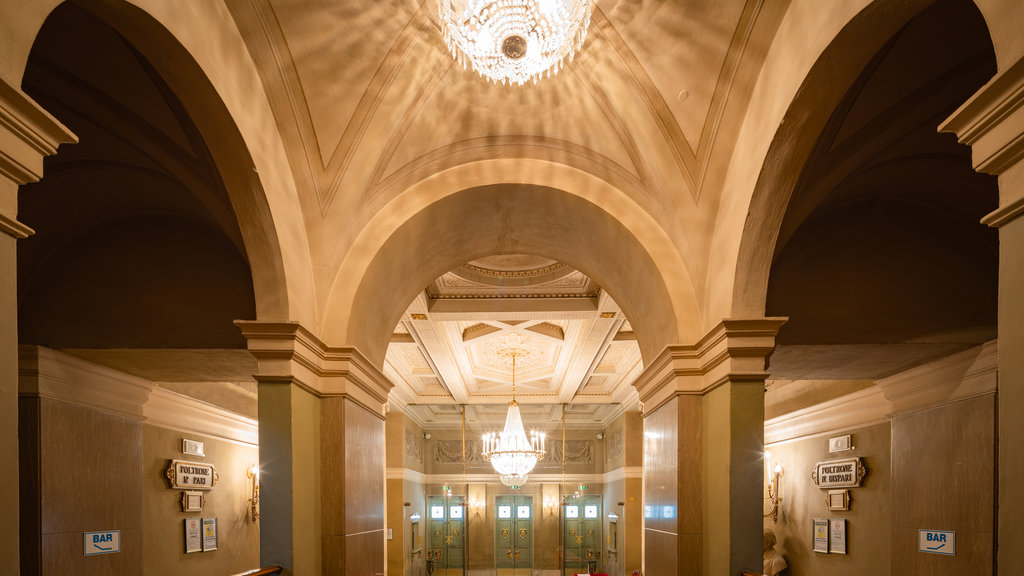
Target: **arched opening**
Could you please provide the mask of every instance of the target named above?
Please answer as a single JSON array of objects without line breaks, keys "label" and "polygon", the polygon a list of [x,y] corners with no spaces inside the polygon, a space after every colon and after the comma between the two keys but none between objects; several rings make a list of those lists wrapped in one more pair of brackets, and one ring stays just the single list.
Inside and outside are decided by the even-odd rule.
[{"label": "arched opening", "polygon": [[[766,273],[763,300],[766,314],[790,317],[779,333],[765,399],[766,441],[772,460],[802,471],[828,459],[855,458],[869,470],[863,481],[845,492],[858,502],[831,513],[819,500],[820,485],[786,479],[788,519],[765,522],[765,529],[773,529],[792,570],[809,574],[828,569],[806,538],[815,517],[836,513],[857,526],[860,545],[877,551],[858,571],[930,570],[908,544],[919,524],[929,522],[923,478],[943,476],[934,490],[968,490],[977,495],[960,521],[942,520],[991,527],[995,508],[990,489],[995,476],[994,386],[963,394],[953,389],[974,377],[972,370],[995,349],[998,236],[979,221],[997,206],[996,180],[973,172],[969,150],[936,128],[995,73],[995,57],[985,21],[973,3],[950,0],[930,4],[887,37],[876,38],[861,26],[876,16],[874,4],[845,28],[835,43],[861,36],[879,44],[852,53],[864,63],[851,70],[825,52],[793,103],[785,138],[773,146],[755,192],[754,207],[775,203],[774,214],[748,226],[748,232],[774,221],[778,231],[762,236],[761,271],[746,270],[754,279]],[[980,533],[965,565],[988,566],[994,561],[991,528]],[[820,91],[837,96],[826,117],[808,118],[799,101]],[[827,433],[852,442],[838,450],[818,436]],[[756,282],[734,292],[740,300],[759,289]],[[960,478],[960,465],[972,469],[971,481]],[[833,75],[824,86],[815,80],[828,69]],[[934,451],[922,447],[933,441],[945,447]]]},{"label": "arched opening", "polygon": [[[97,13],[68,2],[52,11],[37,37],[23,77],[23,90],[78,135],[79,143],[46,160],[44,179],[19,189],[19,216],[36,233],[18,244],[18,310],[21,369],[34,384],[22,388],[19,406],[23,573],[53,573],[54,551],[92,528],[87,514],[68,513],[83,508],[74,491],[115,492],[117,505],[108,509],[106,520],[124,535],[124,554],[115,557],[116,570],[125,573],[158,573],[190,562],[216,572],[233,573],[259,564],[258,531],[250,521],[228,527],[238,544],[234,556],[178,559],[182,524],[153,521],[173,509],[189,514],[178,485],[165,474],[172,459],[189,459],[229,468],[257,461],[255,363],[233,321],[286,313],[287,303],[273,229],[246,148],[208,84],[196,83],[186,94],[207,103],[201,119],[195,117],[163,72],[196,65],[147,14],[127,6],[95,6]],[[225,474],[225,482],[203,499],[208,513],[235,514],[236,502],[244,502],[246,485]],[[150,53],[113,27],[106,17],[127,14],[140,26],[130,31],[177,48]],[[84,572],[89,568],[76,564],[57,571]],[[186,448],[182,435],[200,447]],[[86,473],[67,474],[68,465]]]}]

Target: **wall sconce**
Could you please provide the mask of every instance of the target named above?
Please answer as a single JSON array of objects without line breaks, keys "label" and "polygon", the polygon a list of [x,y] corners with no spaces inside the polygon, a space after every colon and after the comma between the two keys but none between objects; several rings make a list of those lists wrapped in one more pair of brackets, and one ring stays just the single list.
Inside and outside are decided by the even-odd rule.
[{"label": "wall sconce", "polygon": [[251,496],[249,499],[251,520],[256,523],[260,516],[259,509],[259,475],[260,473],[258,464],[252,464],[246,471],[246,475],[251,481]]},{"label": "wall sconce", "polygon": [[766,451],[764,455],[765,461],[765,468],[767,479],[767,499],[771,505],[771,509],[768,513],[764,514],[765,518],[771,518],[773,523],[777,523],[779,515],[781,511],[780,480],[784,473],[783,467],[777,463],[772,469],[770,452]]},{"label": "wall sconce", "polygon": [[557,514],[558,506],[558,501],[556,497],[550,496],[546,496],[543,500],[543,506],[545,513],[549,516],[554,516]]},{"label": "wall sconce", "polygon": [[468,506],[470,510],[475,516],[479,517],[485,509],[485,504],[484,502],[473,497],[468,502]]}]

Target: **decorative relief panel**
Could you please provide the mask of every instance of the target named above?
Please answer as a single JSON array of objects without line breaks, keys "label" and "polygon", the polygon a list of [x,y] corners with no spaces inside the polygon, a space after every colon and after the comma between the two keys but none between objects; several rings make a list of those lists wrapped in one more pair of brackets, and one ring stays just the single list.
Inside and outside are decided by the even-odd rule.
[{"label": "decorative relief panel", "polygon": [[[566,440],[565,455],[565,460],[567,463],[590,464],[594,462],[594,449],[592,440]],[[553,439],[547,444],[551,447],[545,460],[549,460],[552,462],[562,462],[562,448],[561,441]]]},{"label": "decorative relief panel", "polygon": [[[434,461],[440,463],[462,463],[462,444],[461,440],[437,440],[434,444]],[[482,447],[478,441],[469,439],[466,443],[466,463],[479,463],[483,461],[481,455]]]},{"label": "decorative relief panel", "polygon": [[405,430],[405,453],[406,457],[421,464],[423,461],[422,447],[419,436],[411,430]]},{"label": "decorative relief panel", "polygon": [[620,467],[624,464],[624,452],[623,431],[617,430],[608,435],[605,444],[607,468],[612,469]]}]

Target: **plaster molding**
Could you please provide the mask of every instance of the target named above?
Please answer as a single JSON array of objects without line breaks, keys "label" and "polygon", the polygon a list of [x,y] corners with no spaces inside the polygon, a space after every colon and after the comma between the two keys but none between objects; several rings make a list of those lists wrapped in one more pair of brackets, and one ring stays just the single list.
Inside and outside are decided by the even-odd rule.
[{"label": "plaster molding", "polygon": [[942,405],[995,392],[997,387],[998,367],[998,346],[996,340],[877,381],[877,385],[892,404],[893,415]]},{"label": "plaster molding", "polygon": [[892,405],[879,387],[872,387],[803,409],[770,419],[765,422],[764,442],[766,446],[806,439],[850,430],[888,421]]},{"label": "plaster molding", "polygon": [[[407,468],[389,467],[386,471],[386,480],[404,480],[424,485],[431,484],[460,484],[463,478],[462,473],[425,474]],[[578,474],[566,473],[564,477],[566,485],[585,484],[591,485],[605,484],[626,478],[642,478],[642,467],[631,467],[626,469],[621,468],[610,472],[591,474]],[[491,473],[468,473],[464,475],[466,484],[500,484],[497,474]],[[527,478],[527,484],[561,484],[563,477],[561,473],[531,474]]]},{"label": "plaster molding", "polygon": [[630,479],[642,479],[643,475],[643,470],[642,466],[628,466],[626,467],[621,467],[604,473],[604,478],[603,483],[608,483]]},{"label": "plaster molding", "polygon": [[971,146],[974,167],[977,171],[997,175],[1001,174],[1024,158],[1024,60],[1021,60],[991,80],[939,126],[939,131],[955,133],[961,143]]},{"label": "plaster molding", "polygon": [[146,423],[154,426],[255,447],[259,444],[257,421],[228,410],[158,387],[153,390],[143,408]]},{"label": "plaster molding", "polygon": [[150,381],[40,346],[22,345],[19,349],[19,396],[47,398],[141,421],[145,420],[144,407],[155,387]]},{"label": "plaster molding", "polygon": [[693,394],[702,395],[727,382],[754,381],[763,382],[769,373],[765,370],[766,360],[775,349],[775,335],[788,318],[772,318],[744,319],[725,319],[693,345],[666,347],[639,376],[634,383],[646,413],[652,412],[678,394]]},{"label": "plaster molding", "polygon": [[261,384],[294,384],[319,397],[345,397],[380,418],[385,419],[385,407],[392,384],[389,379],[354,347],[329,347],[297,322],[264,322],[239,320],[235,322],[246,338],[249,351],[257,358],[258,372],[254,377]]},{"label": "plaster molding", "polygon": [[55,154],[60,143],[77,143],[77,137],[68,129],[21,91],[12,87],[5,82],[0,81],[0,174],[19,185],[37,181],[43,177],[43,157]]},{"label": "plaster molding", "polygon": [[34,234],[34,230],[13,218],[10,217],[0,212],[0,232],[4,233],[17,239],[22,239]]}]

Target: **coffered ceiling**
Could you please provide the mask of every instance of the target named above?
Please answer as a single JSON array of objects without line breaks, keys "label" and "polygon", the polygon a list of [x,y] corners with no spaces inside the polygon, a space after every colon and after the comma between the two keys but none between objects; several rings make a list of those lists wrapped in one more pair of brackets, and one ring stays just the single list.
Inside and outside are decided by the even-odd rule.
[{"label": "coffered ceiling", "polygon": [[562,405],[573,405],[567,426],[599,427],[625,409],[636,406],[637,394],[631,384],[642,369],[640,352],[629,323],[615,302],[584,274],[564,264],[544,258],[521,255],[487,257],[462,265],[439,277],[412,302],[395,331],[386,356],[385,373],[395,384],[391,399],[427,429],[458,427],[461,423],[461,405],[467,405],[467,418],[477,422],[501,422],[512,393],[514,358],[516,395],[525,416],[533,422],[560,421]]}]

